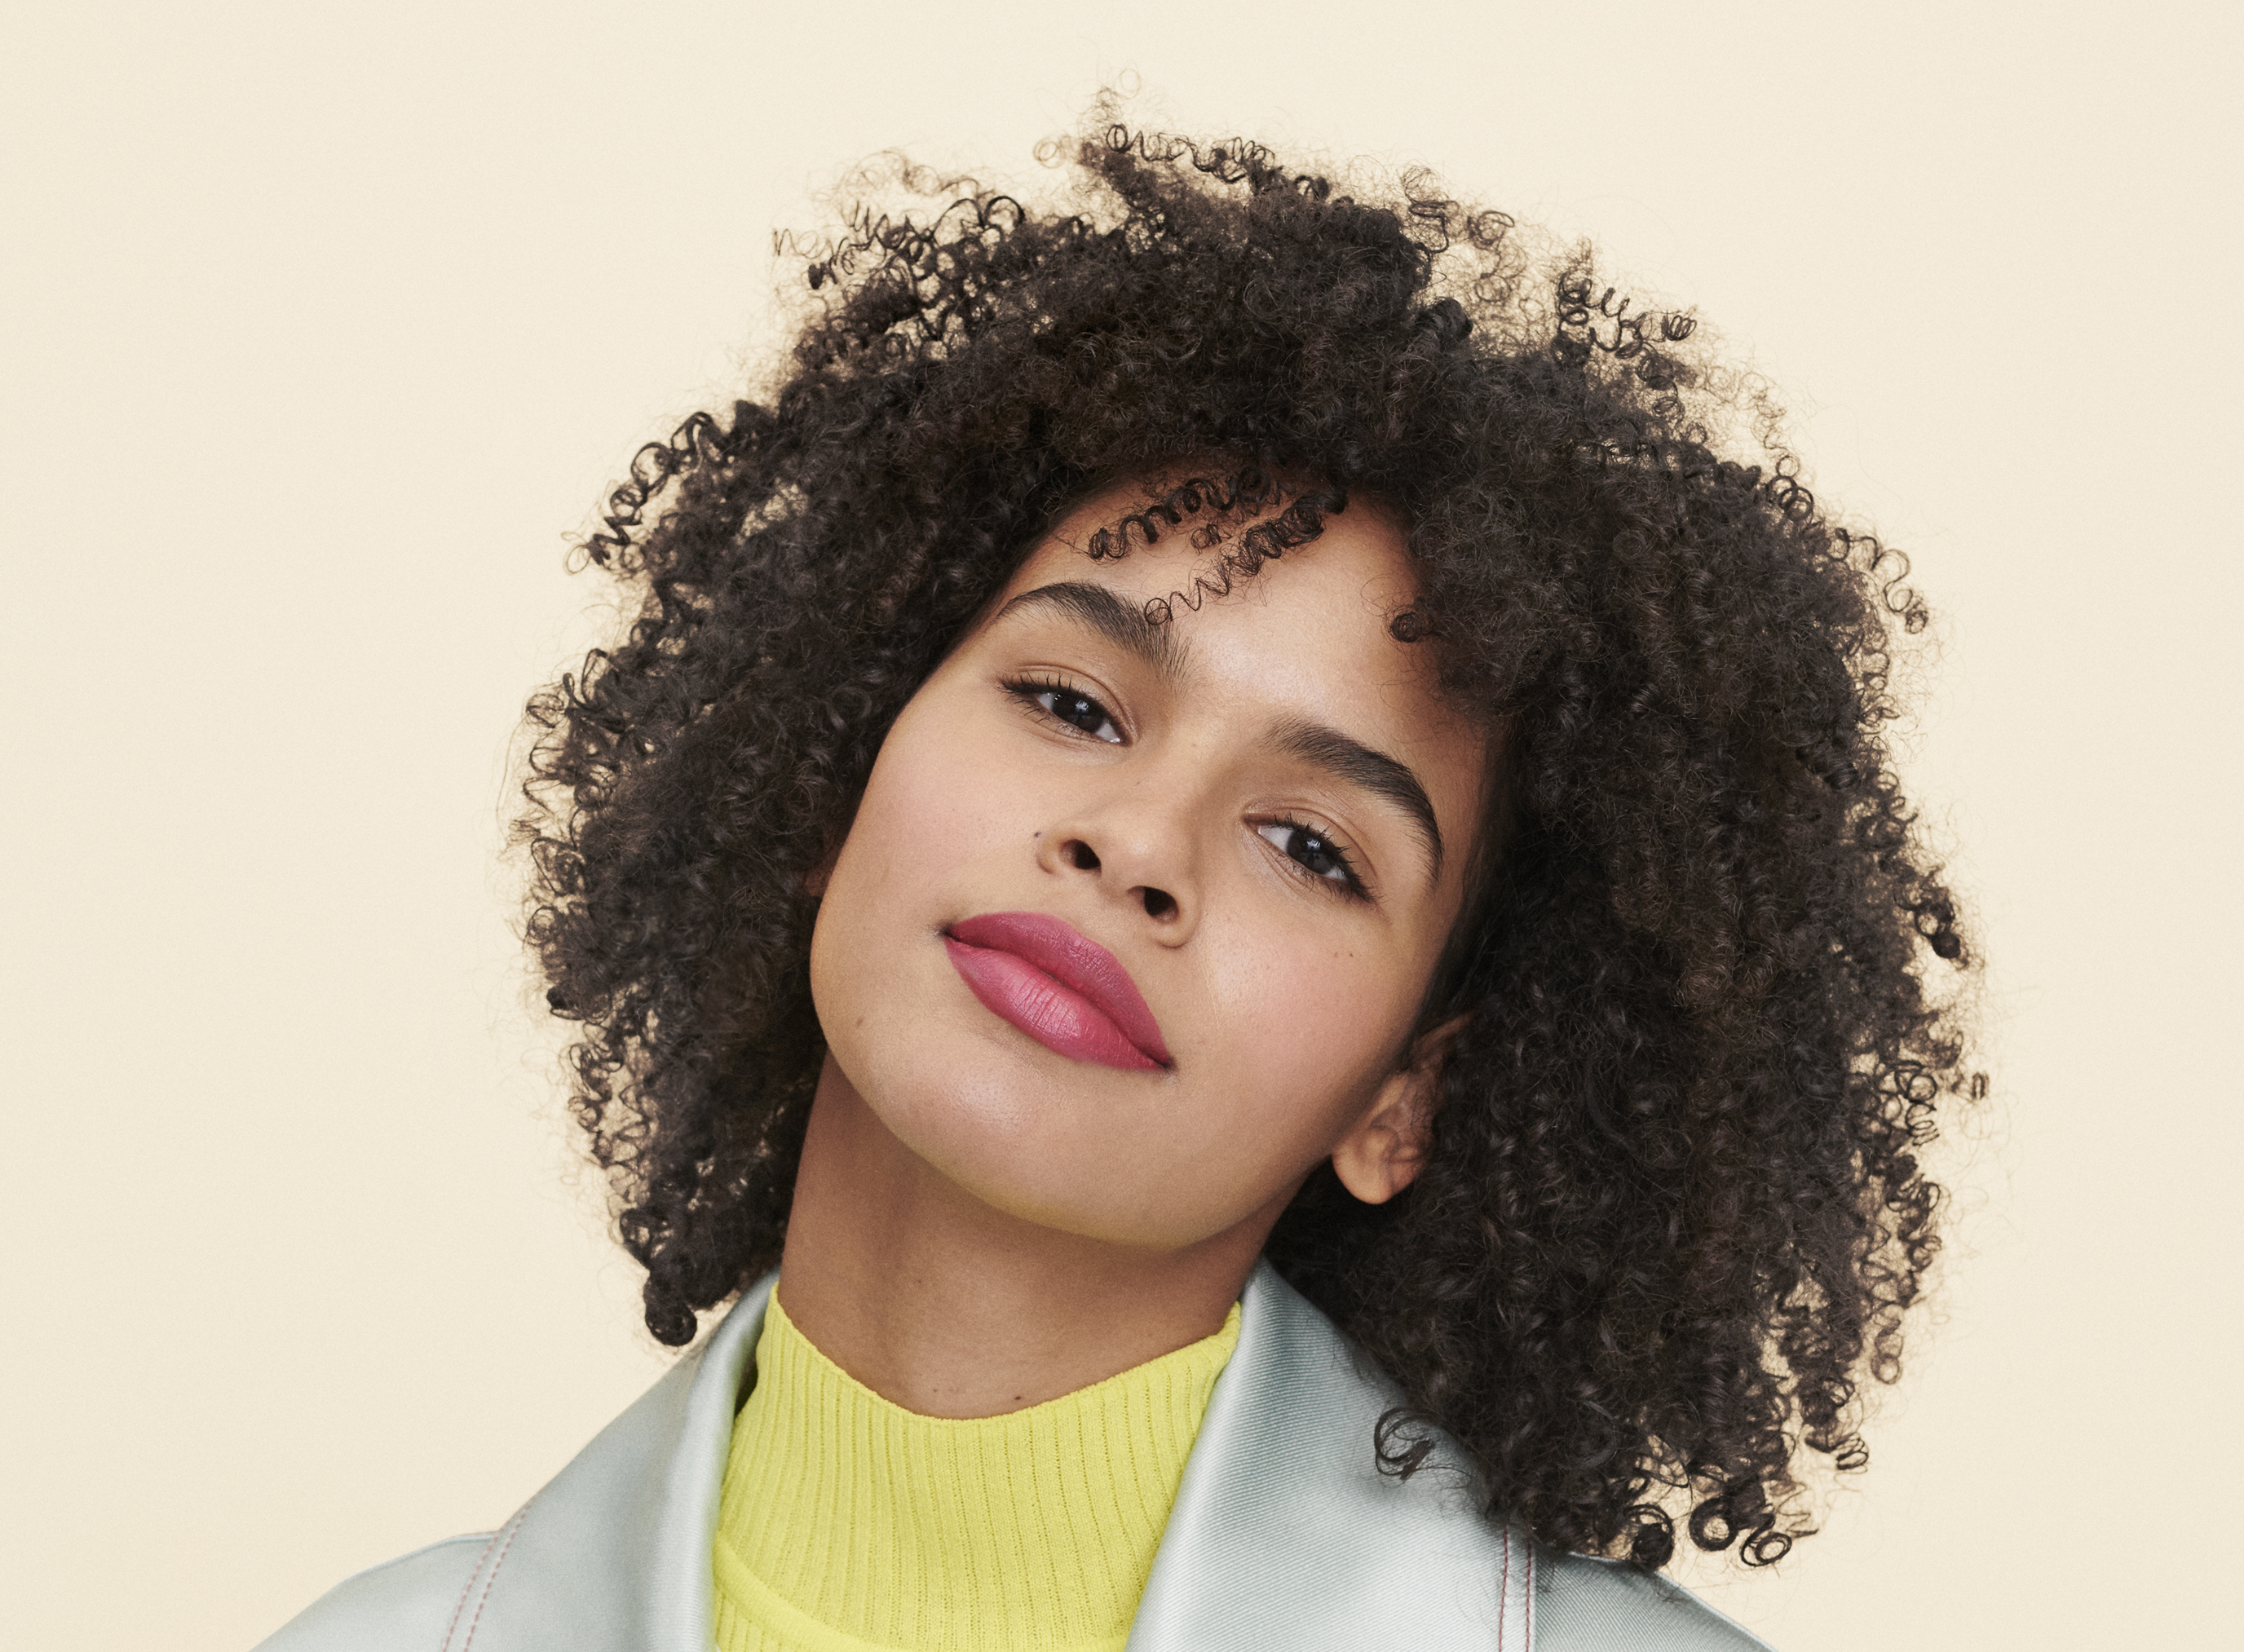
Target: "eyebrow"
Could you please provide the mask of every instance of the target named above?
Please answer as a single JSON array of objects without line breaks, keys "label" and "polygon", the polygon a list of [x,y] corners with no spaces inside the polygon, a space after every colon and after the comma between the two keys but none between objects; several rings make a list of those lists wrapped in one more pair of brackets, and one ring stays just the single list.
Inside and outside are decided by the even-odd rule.
[{"label": "eyebrow", "polygon": [[1013,598],[999,611],[992,624],[1022,610],[1047,606],[1071,616],[1173,682],[1180,674],[1186,660],[1186,646],[1167,627],[1152,625],[1143,613],[1103,586],[1085,582],[1060,582],[1033,588]]},{"label": "eyebrow", "polygon": [[1443,855],[1443,840],[1430,798],[1413,772],[1403,763],[1324,724],[1304,720],[1289,720],[1275,731],[1271,742],[1281,753],[1320,769],[1397,808],[1409,817],[1422,841],[1429,863],[1430,882],[1438,882]]},{"label": "eyebrow", "polygon": [[[1414,773],[1404,763],[1325,724],[1298,718],[1281,722],[1267,739],[1270,748],[1387,802],[1407,816],[1418,834],[1429,861],[1430,883],[1438,881],[1443,856],[1443,842],[1430,796]],[[1156,626],[1106,586],[1070,580],[1036,587],[1010,599],[994,619],[1002,620],[1017,611],[1049,606],[1080,621],[1173,682],[1180,677],[1187,659],[1186,645],[1166,626]]]}]

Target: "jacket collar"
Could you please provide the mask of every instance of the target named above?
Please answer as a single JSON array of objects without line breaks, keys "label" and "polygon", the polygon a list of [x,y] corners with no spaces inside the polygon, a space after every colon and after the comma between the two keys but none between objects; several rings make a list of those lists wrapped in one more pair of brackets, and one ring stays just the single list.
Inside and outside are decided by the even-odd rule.
[{"label": "jacket collar", "polygon": [[[1399,1396],[1362,1362],[1333,1325],[1263,1263],[1242,1292],[1240,1343],[1214,1389],[1130,1637],[1128,1652],[1321,1652],[1382,1647],[1527,1652],[1531,1581],[1529,1544],[1479,1517],[1463,1471],[1432,1466],[1404,1482],[1377,1473],[1370,1444],[1377,1418]],[[749,1289],[713,1333],[594,1440],[493,1538],[470,1586],[472,1652],[521,1652],[566,1644],[583,1652],[708,1652],[713,1636],[712,1548],[737,1395],[760,1331],[774,1275]]]}]

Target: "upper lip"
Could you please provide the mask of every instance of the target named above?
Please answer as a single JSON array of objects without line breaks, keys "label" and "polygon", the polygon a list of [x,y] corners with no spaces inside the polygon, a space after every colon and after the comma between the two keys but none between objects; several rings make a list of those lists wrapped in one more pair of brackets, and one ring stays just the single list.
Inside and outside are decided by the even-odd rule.
[{"label": "upper lip", "polygon": [[1058,917],[1035,912],[997,912],[960,920],[945,932],[962,944],[1014,953],[1096,1005],[1148,1058],[1165,1067],[1173,1064],[1156,1021],[1125,966],[1112,953]]}]

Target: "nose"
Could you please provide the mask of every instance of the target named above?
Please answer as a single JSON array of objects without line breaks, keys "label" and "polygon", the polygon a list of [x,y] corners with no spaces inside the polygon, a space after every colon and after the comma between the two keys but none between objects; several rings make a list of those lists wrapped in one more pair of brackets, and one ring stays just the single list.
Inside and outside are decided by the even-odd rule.
[{"label": "nose", "polygon": [[1059,877],[1092,880],[1103,899],[1125,902],[1138,910],[1164,943],[1180,944],[1196,921],[1198,903],[1187,828],[1162,809],[1132,809],[1119,804],[1107,809],[1092,811],[1050,829],[1041,836],[1039,858],[1046,871]]}]

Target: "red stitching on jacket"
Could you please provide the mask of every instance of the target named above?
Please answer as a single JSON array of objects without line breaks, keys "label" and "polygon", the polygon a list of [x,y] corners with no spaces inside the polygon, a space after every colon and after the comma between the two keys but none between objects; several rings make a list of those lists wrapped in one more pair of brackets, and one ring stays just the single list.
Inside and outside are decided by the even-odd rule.
[{"label": "red stitching on jacket", "polygon": [[483,1587],[465,1638],[459,1644],[458,1652],[466,1652],[472,1644],[496,1575],[527,1512],[527,1504],[487,1543],[484,1554],[490,1556],[495,1545],[497,1552],[486,1572],[479,1562],[463,1591],[446,1634],[441,1652],[453,1652],[452,1638],[470,1593],[473,1593],[479,1577]]},{"label": "red stitching on jacket", "polygon": [[1504,1557],[1500,1587],[1497,1642],[1497,1652],[1503,1652],[1506,1627],[1508,1623],[1512,1541],[1508,1526],[1503,1533]]},{"label": "red stitching on jacket", "polygon": [[440,1645],[440,1652],[451,1652],[452,1638],[468,1597],[483,1574],[483,1562],[499,1540],[501,1534],[495,1531],[486,1543],[463,1586],[453,1615]]},{"label": "red stitching on jacket", "polygon": [[1534,1643],[1533,1609],[1535,1593],[1535,1557],[1531,1545],[1524,1556],[1524,1641],[1522,1652],[1533,1652]]}]

